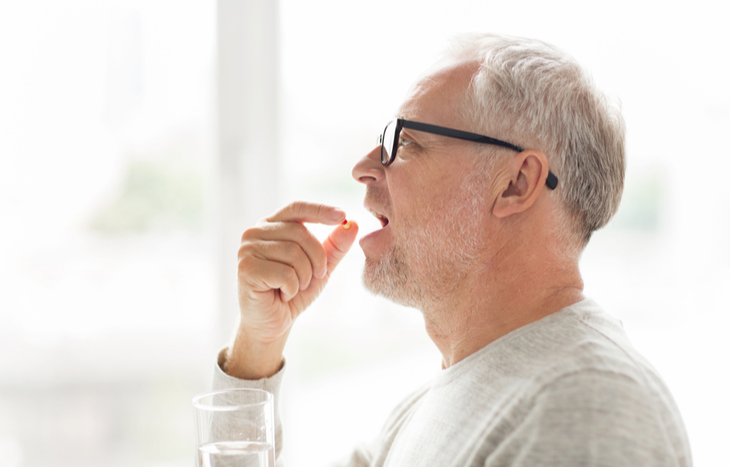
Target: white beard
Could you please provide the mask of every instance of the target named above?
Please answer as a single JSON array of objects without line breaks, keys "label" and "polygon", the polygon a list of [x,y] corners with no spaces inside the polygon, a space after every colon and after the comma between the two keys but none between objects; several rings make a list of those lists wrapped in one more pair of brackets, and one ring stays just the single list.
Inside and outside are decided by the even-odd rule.
[{"label": "white beard", "polygon": [[409,225],[411,221],[398,225],[398,230],[393,232],[394,244],[390,251],[376,261],[366,259],[363,277],[364,286],[372,292],[400,304],[425,310],[433,308],[458,291],[465,278],[479,270],[479,253],[484,246],[485,239],[482,230],[487,213],[483,193],[487,185],[483,172],[445,194],[440,206],[430,206],[422,214],[420,225]]}]

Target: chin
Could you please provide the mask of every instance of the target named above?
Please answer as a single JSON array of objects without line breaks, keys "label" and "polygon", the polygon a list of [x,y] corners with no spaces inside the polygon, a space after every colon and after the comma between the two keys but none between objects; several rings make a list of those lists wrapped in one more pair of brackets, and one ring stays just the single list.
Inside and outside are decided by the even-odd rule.
[{"label": "chin", "polygon": [[362,277],[363,284],[366,289],[375,295],[381,296],[392,301],[397,304],[420,309],[425,296],[414,282],[413,277],[406,263],[398,259],[398,255],[391,251],[387,256],[376,261],[366,259]]}]

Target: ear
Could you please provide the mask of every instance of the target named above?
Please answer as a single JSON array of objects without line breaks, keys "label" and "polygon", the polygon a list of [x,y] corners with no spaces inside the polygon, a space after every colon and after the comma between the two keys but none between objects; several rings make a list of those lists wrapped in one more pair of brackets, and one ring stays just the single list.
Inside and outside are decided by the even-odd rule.
[{"label": "ear", "polygon": [[517,154],[509,161],[502,172],[505,178],[503,182],[505,186],[497,198],[493,210],[494,215],[499,218],[505,218],[511,215],[527,211],[533,205],[544,188],[549,170],[548,160],[544,153],[538,150],[528,149]]}]

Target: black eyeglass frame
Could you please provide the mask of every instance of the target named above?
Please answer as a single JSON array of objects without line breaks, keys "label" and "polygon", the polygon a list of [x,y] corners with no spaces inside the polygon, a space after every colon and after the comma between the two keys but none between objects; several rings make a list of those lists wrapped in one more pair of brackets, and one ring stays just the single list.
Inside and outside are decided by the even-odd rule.
[{"label": "black eyeglass frame", "polygon": [[[486,136],[464,131],[415,121],[398,118],[388,123],[385,128],[379,139],[381,146],[381,162],[384,166],[388,166],[395,160],[401,131],[405,128],[448,137],[479,143],[489,144],[503,147],[521,152],[525,149],[510,143]],[[393,146],[389,153],[385,147],[385,134],[388,128],[394,121],[396,125]],[[558,178],[549,170],[545,185],[554,190],[558,184]]]}]

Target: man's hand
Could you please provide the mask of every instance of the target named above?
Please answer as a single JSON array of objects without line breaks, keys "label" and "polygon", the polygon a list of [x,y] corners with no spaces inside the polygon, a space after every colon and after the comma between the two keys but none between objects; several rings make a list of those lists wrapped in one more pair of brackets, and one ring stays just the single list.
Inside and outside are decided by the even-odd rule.
[{"label": "man's hand", "polygon": [[351,221],[348,229],[339,225],[322,244],[307,230],[303,223],[317,223],[329,225],[341,224],[345,219],[345,212],[328,206],[302,202],[294,202],[244,232],[238,254],[238,292],[241,323],[235,340],[229,354],[226,372],[232,376],[244,379],[258,379],[272,375],[278,371],[281,364],[283,348],[294,320],[311,304],[324,288],[332,272],[354,242],[358,231],[358,225]]}]

